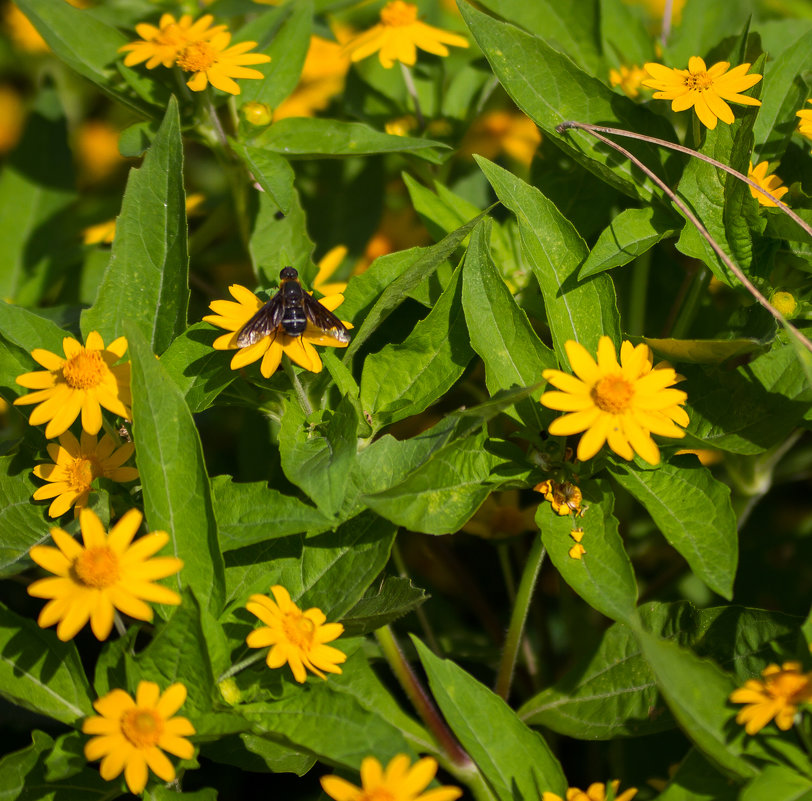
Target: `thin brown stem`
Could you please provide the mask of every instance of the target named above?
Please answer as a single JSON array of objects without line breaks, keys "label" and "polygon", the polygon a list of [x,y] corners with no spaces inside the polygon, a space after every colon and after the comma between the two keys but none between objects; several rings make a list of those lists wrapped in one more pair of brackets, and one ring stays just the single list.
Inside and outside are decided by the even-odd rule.
[{"label": "thin brown stem", "polygon": [[566,121],[555,128],[558,133],[571,128],[583,130],[589,133],[597,139],[623,155],[645,173],[670,199],[681,212],[695,227],[724,264],[756,300],[808,350],[812,353],[812,342],[794,326],[774,307],[724,251],[696,216],[666,183],[634,155],[623,147],[601,135],[599,131],[626,136],[684,152],[714,165],[748,183],[775,201],[812,236],[812,230],[783,204],[740,173],[717,161],[687,148],[662,140],[618,129],[595,126],[574,121]]}]

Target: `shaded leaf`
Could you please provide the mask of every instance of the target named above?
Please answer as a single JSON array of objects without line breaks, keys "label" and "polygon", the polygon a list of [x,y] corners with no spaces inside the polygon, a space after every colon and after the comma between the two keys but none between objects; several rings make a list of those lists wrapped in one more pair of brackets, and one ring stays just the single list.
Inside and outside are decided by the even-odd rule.
[{"label": "shaded leaf", "polygon": [[409,578],[387,577],[381,585],[372,588],[342,619],[346,636],[357,636],[371,632],[419,608],[430,597],[424,590],[413,585]]}]

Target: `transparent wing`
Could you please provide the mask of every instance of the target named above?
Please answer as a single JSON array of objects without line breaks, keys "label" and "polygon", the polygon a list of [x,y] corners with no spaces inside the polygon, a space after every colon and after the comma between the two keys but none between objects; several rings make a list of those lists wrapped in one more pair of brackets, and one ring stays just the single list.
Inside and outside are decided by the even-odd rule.
[{"label": "transparent wing", "polygon": [[237,338],[237,346],[242,347],[247,347],[257,342],[264,337],[268,336],[275,332],[281,322],[284,310],[284,306],[281,293],[277,293],[242,327]]},{"label": "transparent wing", "polygon": [[334,314],[319,303],[308,294],[303,293],[304,308],[307,319],[315,326],[336,339],[342,342],[349,342],[350,338],[349,333],[345,327],[341,322]]}]

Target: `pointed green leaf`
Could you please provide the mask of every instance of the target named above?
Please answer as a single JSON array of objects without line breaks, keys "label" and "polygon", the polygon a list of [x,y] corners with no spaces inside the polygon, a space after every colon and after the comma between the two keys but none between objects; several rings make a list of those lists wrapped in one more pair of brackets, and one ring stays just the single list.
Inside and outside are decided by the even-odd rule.
[{"label": "pointed green leaf", "polygon": [[374,585],[356,605],[343,616],[342,621],[346,636],[357,636],[371,632],[419,608],[429,597],[424,590],[413,585],[410,579],[398,577],[387,577],[382,584]]},{"label": "pointed green leaf", "polygon": [[542,737],[524,724],[503,700],[450,660],[438,658],[417,639],[413,637],[433,695],[447,723],[501,801],[536,798],[546,790],[563,796],[567,783],[560,765]]},{"label": "pointed green leaf", "polygon": [[685,757],[664,791],[657,797],[657,801],[736,801],[739,796],[739,788],[703,757],[702,753],[697,748],[692,748]]},{"label": "pointed green leaf", "polygon": [[289,214],[293,198],[295,174],[287,159],[277,153],[230,140],[231,147],[243,160],[255,180],[272,198],[283,214]]},{"label": "pointed green leaf", "polygon": [[579,282],[576,274],[589,253],[585,243],[572,225],[540,191],[485,159],[477,158],[478,163],[504,205],[517,216],[523,251],[532,268],[541,289],[556,353],[560,364],[568,365],[564,344],[568,339],[577,341],[595,353],[601,335],[610,336],[617,347],[620,341],[620,328],[614,287],[609,276],[601,274]]},{"label": "pointed green leaf", "polygon": [[177,104],[173,99],[168,108],[161,127],[140,168],[131,170],[119,218],[111,258],[93,306],[82,313],[82,329],[84,334],[97,329],[107,343],[123,333],[123,320],[128,319],[136,323],[156,353],[163,353],[174,338],[185,330],[189,296],[187,238],[183,176],[183,155]]},{"label": "pointed green leaf", "polygon": [[764,349],[764,344],[756,339],[744,338],[724,340],[702,340],[660,339],[645,337],[644,341],[658,354],[671,361],[704,364],[720,364],[730,359],[747,355]]},{"label": "pointed green leaf", "polygon": [[199,436],[192,416],[179,390],[154,354],[137,325],[126,319],[123,326],[128,339],[132,363],[133,435],[136,446],[136,460],[142,486],[148,530],[166,530],[169,534],[172,554],[185,562],[182,571],[171,580],[173,588],[179,591],[186,585],[193,587],[198,598],[214,612],[219,611],[223,598],[223,564],[217,541],[216,527],[205,463]]},{"label": "pointed green leaf", "polygon": [[740,801],[792,801],[812,801],[812,779],[808,776],[803,776],[787,767],[781,766],[768,766],[762,773],[751,781],[739,796]]},{"label": "pointed green leaf", "polygon": [[657,526],[672,546],[681,553],[697,576],[716,592],[729,600],[732,596],[738,556],[738,540],[737,521],[730,502],[730,489],[715,478],[691,456],[676,458],[655,468],[617,461],[609,465],[609,473],[646,508]]},{"label": "pointed green leaf", "polygon": [[[0,300],[0,328],[3,336],[19,348],[30,353],[34,348],[44,348],[64,359],[63,340],[70,334],[46,318],[41,316],[37,312]],[[32,360],[30,370],[42,370],[42,366]],[[23,393],[23,390],[15,385],[16,389]]]}]

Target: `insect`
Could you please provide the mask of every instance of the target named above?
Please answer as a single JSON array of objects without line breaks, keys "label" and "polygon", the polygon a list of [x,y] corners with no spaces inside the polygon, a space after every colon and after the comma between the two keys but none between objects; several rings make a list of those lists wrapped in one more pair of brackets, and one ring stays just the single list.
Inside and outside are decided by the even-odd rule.
[{"label": "insect", "polygon": [[237,337],[237,346],[246,348],[267,336],[275,336],[280,325],[288,336],[299,337],[304,333],[308,322],[326,334],[342,342],[349,342],[349,332],[336,316],[303,290],[298,277],[298,271],[292,267],[286,267],[280,271],[280,288],[255,315],[241,328]]}]

